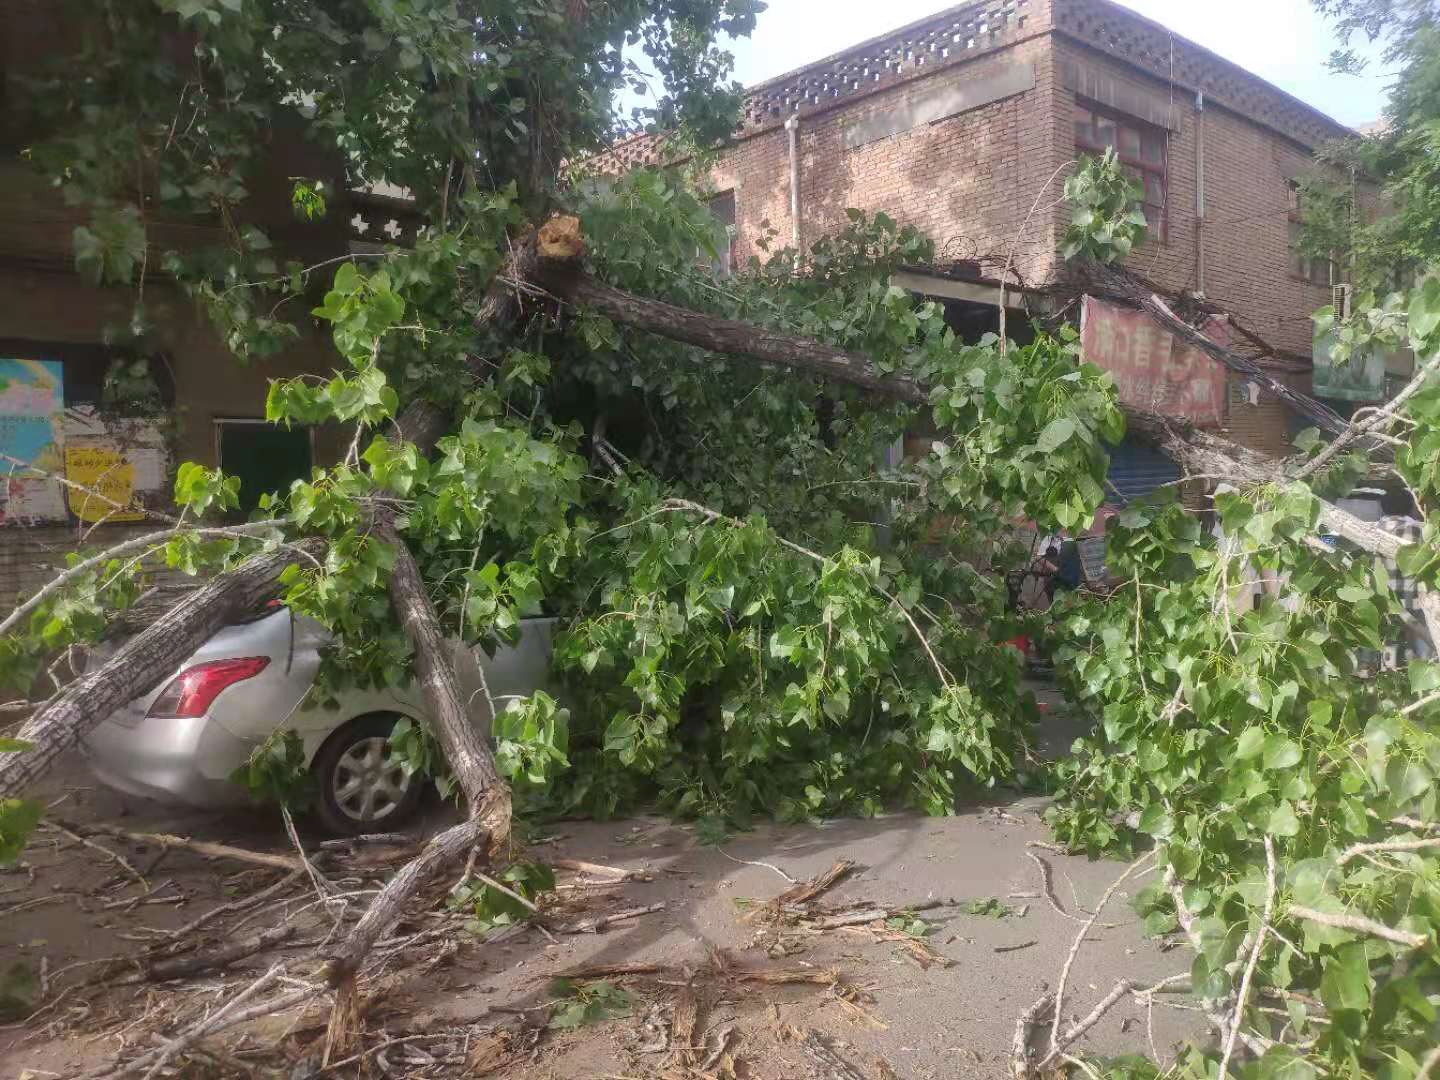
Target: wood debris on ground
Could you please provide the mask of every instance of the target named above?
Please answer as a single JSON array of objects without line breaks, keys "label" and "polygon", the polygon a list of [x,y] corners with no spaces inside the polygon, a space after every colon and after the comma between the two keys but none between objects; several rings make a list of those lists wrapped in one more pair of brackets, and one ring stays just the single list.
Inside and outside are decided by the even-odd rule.
[{"label": "wood debris on ground", "polygon": [[855,868],[851,860],[839,860],[823,873],[808,881],[798,882],[764,903],[743,901],[750,908],[741,918],[742,922],[764,921],[750,945],[775,959],[807,952],[810,937],[837,930],[864,935],[872,940],[897,945],[899,952],[926,970],[933,966],[949,967],[956,963],[925,940],[932,926],[919,917],[920,913],[949,908],[963,914],[994,918],[1024,917],[1029,905],[1014,910],[992,897],[965,899],[927,897],[912,901],[881,904],[868,900],[854,901],[841,908],[826,908],[821,902],[822,895]]},{"label": "wood debris on ground", "polygon": [[[565,890],[546,892],[527,903],[529,920],[477,937],[466,913],[441,905],[451,883],[436,876],[365,956],[358,975],[357,1037],[340,1048],[326,1041],[326,1017],[333,993],[320,966],[327,945],[344,938],[394,871],[425,845],[416,836],[387,834],[324,841],[305,851],[292,827],[290,852],[267,851],[175,835],[69,821],[32,839],[37,850],[87,849],[87,863],[106,872],[94,888],[53,891],[37,898],[48,903],[76,902],[82,917],[112,911],[124,917],[141,905],[182,904],[224,891],[233,898],[211,904],[174,930],[137,925],[113,936],[138,943],[134,951],[52,967],[44,956],[28,1014],[18,1014],[32,1040],[81,1036],[117,1048],[112,1063],[82,1075],[92,1080],[129,1075],[295,1076],[396,1075],[419,1078],[499,1074],[528,1065],[543,1046],[546,1006],[517,1023],[500,1007],[491,1007],[474,1022],[439,1027],[417,1013],[417,1001],[435,988],[435,977],[467,949],[477,956],[493,941],[534,931],[554,939],[547,924],[562,932],[596,934],[665,909],[664,902],[642,904],[614,895],[616,887],[654,881],[654,873],[579,860],[552,861],[571,875]],[[256,1026],[284,1033],[277,1038],[255,1036]],[[155,881],[153,871],[167,860],[168,877]],[[42,888],[31,866],[28,888]]]}]

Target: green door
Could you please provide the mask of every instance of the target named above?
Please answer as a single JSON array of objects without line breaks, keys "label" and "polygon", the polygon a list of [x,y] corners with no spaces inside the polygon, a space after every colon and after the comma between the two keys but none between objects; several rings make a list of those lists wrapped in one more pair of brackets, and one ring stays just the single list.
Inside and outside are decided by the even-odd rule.
[{"label": "green door", "polygon": [[241,513],[248,514],[256,508],[261,494],[272,492],[286,493],[294,480],[308,478],[312,469],[311,433],[305,429],[285,429],[265,422],[219,420],[219,456],[221,468],[226,474],[239,477],[241,481],[239,497]]}]

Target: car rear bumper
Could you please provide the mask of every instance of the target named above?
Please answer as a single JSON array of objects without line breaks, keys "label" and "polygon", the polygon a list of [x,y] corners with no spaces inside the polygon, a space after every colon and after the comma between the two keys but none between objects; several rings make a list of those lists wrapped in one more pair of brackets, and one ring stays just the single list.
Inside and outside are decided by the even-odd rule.
[{"label": "car rear bumper", "polygon": [[236,738],[207,717],[192,719],[154,719],[137,716],[132,706],[103,721],[82,741],[82,751],[92,772],[102,783],[124,793],[168,803],[180,803],[203,809],[247,804],[247,791],[227,778],[249,758],[254,745]]}]

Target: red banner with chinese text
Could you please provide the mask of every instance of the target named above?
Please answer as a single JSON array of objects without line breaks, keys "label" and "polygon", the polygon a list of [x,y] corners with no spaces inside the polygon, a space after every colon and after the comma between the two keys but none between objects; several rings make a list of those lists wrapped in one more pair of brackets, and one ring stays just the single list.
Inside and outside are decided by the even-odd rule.
[{"label": "red banner with chinese text", "polygon": [[[1121,402],[1138,409],[1184,418],[1201,427],[1220,427],[1225,423],[1227,376],[1225,367],[1196,348],[1186,344],[1150,319],[1143,311],[1124,308],[1085,295],[1082,310],[1081,343],[1083,359],[1113,374]],[[1200,329],[1206,337],[1227,348],[1231,340],[1228,320],[1211,317]]]}]

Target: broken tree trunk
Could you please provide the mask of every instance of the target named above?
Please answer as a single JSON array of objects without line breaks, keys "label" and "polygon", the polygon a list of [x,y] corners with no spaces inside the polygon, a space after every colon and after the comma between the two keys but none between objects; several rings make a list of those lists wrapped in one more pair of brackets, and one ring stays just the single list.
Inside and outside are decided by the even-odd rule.
[{"label": "broken tree trunk", "polygon": [[459,687],[449,647],[413,556],[387,516],[373,521],[373,533],[397,553],[389,584],[392,605],[413,646],[415,672],[435,734],[468,802],[468,820],[434,837],[417,856],[404,865],[373,900],[355,927],[329,954],[325,977],[337,993],[326,1036],[325,1061],[351,1050],[358,1030],[360,1009],[356,978],[361,965],[381,935],[401,917],[407,904],[438,871],[489,838],[492,849],[509,838],[512,797],[507,784],[500,778],[488,741],[489,732],[479,732],[472,723]]},{"label": "broken tree trunk", "polygon": [[486,832],[482,823],[473,818],[434,836],[417,857],[405,865],[385,886],[347,936],[328,952],[327,979],[332,987],[341,987],[354,976],[375,943],[399,918],[408,900],[435,874],[485,840]]},{"label": "broken tree trunk", "polygon": [[[749,358],[807,372],[918,405],[929,403],[929,389],[911,379],[879,372],[868,357],[796,335],[707,314],[627,292],[596,280],[570,260],[543,260],[537,281],[558,298],[594,309],[616,323],[712,351]],[[1189,473],[1250,485],[1290,483],[1282,464],[1176,420],[1122,405],[1131,432],[1177,462]],[[1329,503],[1321,501],[1321,519],[1332,531],[1369,552],[1392,557],[1400,546],[1399,540]]]},{"label": "broken tree trunk", "polygon": [[312,539],[253,556],[234,570],[220,575],[181,601],[148,628],[124,644],[109,662],[77,679],[33,715],[16,737],[32,745],[28,751],[0,756],[0,799],[17,797],[65,751],[74,746],[105,717],[154,688],[217,631],[277,593],[279,577],[299,556],[312,558],[326,549],[324,540]]},{"label": "broken tree trunk", "polygon": [[480,733],[470,719],[450,655],[450,650],[412,554],[389,520],[375,523],[374,534],[394,549],[397,557],[390,578],[390,594],[393,607],[414,648],[416,679],[425,701],[434,732],[465,795],[471,819],[480,821],[496,844],[508,838],[511,800],[508,786],[499,775],[487,740],[489,732]]},{"label": "broken tree trunk", "polygon": [[359,1030],[360,1004],[356,981],[361,965],[383,933],[401,917],[408,902],[437,873],[486,840],[486,830],[480,819],[473,817],[433,837],[418,856],[401,868],[374,899],[348,935],[327,954],[326,979],[336,994],[327,1030],[324,1060],[327,1065],[332,1058],[350,1053]]}]

